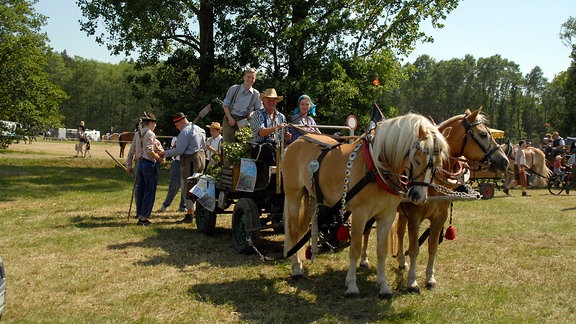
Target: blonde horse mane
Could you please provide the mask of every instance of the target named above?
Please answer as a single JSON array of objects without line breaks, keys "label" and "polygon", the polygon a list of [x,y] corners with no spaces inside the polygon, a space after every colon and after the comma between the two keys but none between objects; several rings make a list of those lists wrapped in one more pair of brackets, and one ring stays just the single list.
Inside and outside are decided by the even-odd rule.
[{"label": "blonde horse mane", "polygon": [[[414,146],[416,142],[424,150],[432,149],[436,152],[441,152],[441,160],[446,161],[449,148],[445,138],[438,130],[428,119],[421,115],[410,113],[405,115],[396,117],[382,121],[377,126],[372,147],[373,156],[378,158],[374,161],[380,169],[390,169],[390,166],[402,166],[404,161],[408,156],[411,161],[416,151]],[[393,170],[400,173],[403,170]],[[429,151],[426,153],[433,153]]]}]

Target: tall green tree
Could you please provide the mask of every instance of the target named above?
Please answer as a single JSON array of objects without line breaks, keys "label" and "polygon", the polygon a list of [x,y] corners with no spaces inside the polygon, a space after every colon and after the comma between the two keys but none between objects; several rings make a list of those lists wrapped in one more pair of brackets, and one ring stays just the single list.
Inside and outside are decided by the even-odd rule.
[{"label": "tall green tree", "polygon": [[[35,12],[33,6],[38,1],[10,0],[0,2],[0,119],[19,123],[23,127],[19,130],[24,134],[30,134],[35,130],[41,130],[61,122],[62,117],[58,109],[59,103],[64,99],[65,94],[49,80],[48,75],[44,70],[50,50],[46,43],[47,37],[39,30],[45,23],[45,17]],[[9,142],[3,142],[2,147],[6,147]]]}]

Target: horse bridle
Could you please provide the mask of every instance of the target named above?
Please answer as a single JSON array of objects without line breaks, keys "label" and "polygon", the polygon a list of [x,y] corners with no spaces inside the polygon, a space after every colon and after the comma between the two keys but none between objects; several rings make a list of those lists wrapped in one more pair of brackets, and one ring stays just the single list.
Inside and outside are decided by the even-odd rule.
[{"label": "horse bridle", "polygon": [[[472,130],[472,128],[483,123],[479,121],[475,121],[472,123],[468,123],[466,119],[467,116],[463,116],[462,121],[463,125],[466,130],[460,152],[459,156],[462,156],[468,140],[468,134],[472,138],[477,145],[481,148],[485,155],[477,163],[483,164],[485,168],[490,165],[492,161],[491,157],[494,153],[500,149],[500,145],[496,144],[493,148],[492,140],[487,148],[481,143]],[[490,129],[486,128],[487,132],[491,135]]]},{"label": "horse bridle", "polygon": [[[428,161],[426,167],[416,176],[414,176],[413,166],[413,162],[411,160],[410,163],[408,182],[407,187],[422,186],[430,186],[434,178],[435,174],[437,170],[434,165],[434,158],[440,155],[440,151],[437,147],[437,138],[435,134],[433,134],[434,146],[434,151],[430,153],[423,150],[419,143],[417,141],[412,148],[424,153],[428,153]],[[429,168],[432,173],[429,182],[419,182],[414,180],[419,178],[426,173]]]}]

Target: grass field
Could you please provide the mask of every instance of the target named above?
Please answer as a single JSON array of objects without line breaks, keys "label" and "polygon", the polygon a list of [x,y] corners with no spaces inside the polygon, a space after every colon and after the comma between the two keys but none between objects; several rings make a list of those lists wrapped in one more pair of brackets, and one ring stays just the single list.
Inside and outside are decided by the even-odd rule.
[{"label": "grass field", "polygon": [[[375,279],[375,243],[373,234],[370,252],[372,268],[358,270],[358,281],[361,294],[359,298],[344,298],[344,282],[348,261],[348,250],[319,255],[314,263],[305,263],[307,278],[300,280],[291,280],[289,261],[262,262],[257,256],[238,255],[232,248],[230,215],[219,216],[216,236],[207,237],[197,232],[194,225],[176,223],[182,213],[154,213],[151,227],[137,227],[134,219],[127,218],[133,181],[103,150],[118,155],[118,147],[99,143],[92,145],[92,159],[74,158],[74,142],[40,142],[29,145],[19,144],[0,152],[0,250],[7,272],[7,306],[2,320],[8,322],[124,323],[129,322],[156,323],[216,323],[239,322],[262,323],[388,323],[470,323],[572,323],[576,321],[576,200],[574,195],[551,196],[545,189],[530,190],[531,197],[520,197],[520,190],[511,190],[513,197],[506,197],[498,190],[493,199],[478,201],[458,201],[454,203],[455,240],[442,242],[436,261],[436,278],[439,286],[433,291],[423,289],[421,295],[408,294],[404,288],[406,272],[397,272],[395,259],[389,257],[387,267],[388,283],[395,292],[392,301],[378,300]],[[262,250],[266,255],[277,256],[282,252],[281,235],[270,235]],[[155,209],[159,208],[167,192],[168,172],[167,165],[162,171]],[[419,284],[423,287],[426,247],[424,243],[418,263]]]}]

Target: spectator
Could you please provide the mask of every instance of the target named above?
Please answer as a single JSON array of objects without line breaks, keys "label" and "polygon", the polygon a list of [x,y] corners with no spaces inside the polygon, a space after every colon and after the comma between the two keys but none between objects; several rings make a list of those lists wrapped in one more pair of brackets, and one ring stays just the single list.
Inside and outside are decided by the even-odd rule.
[{"label": "spectator", "polygon": [[[309,132],[320,133],[319,129],[315,127],[316,123],[312,116],[315,116],[316,105],[312,102],[310,97],[304,94],[298,100],[298,107],[294,111],[294,116],[291,117],[290,123],[300,127]],[[292,137],[290,143],[296,140],[300,136],[302,135],[302,132],[297,129],[291,129]]]},{"label": "spectator", "polygon": [[256,80],[257,73],[255,69],[249,68],[244,71],[243,82],[242,84],[234,85],[230,87],[223,102],[223,107],[225,114],[222,125],[223,129],[223,142],[236,142],[235,133],[239,127],[238,123],[247,119],[252,112],[260,110],[262,106],[259,96],[260,92],[252,87]]},{"label": "spectator", "polygon": [[180,112],[174,115],[173,120],[174,124],[180,132],[177,138],[177,143],[176,147],[163,153],[162,157],[171,157],[180,156],[180,169],[181,189],[185,199],[187,211],[183,219],[178,222],[183,223],[192,223],[195,210],[195,202],[188,198],[187,191],[187,179],[195,173],[202,173],[204,169],[206,144],[206,134],[204,130],[191,122],[188,121],[184,113]]},{"label": "spectator", "polygon": [[[184,193],[182,193],[181,188],[180,163],[180,156],[174,156],[171,162],[170,169],[170,180],[167,194],[162,206],[159,211],[161,212],[165,212],[172,202],[176,194],[180,192],[180,197],[179,212],[186,212],[186,206],[185,201],[186,197]],[[171,149],[175,148],[177,144],[177,137],[173,137],[171,141]]]},{"label": "spectator", "polygon": [[515,171],[516,179],[510,182],[507,187],[504,188],[503,191],[506,195],[510,195],[508,190],[516,186],[519,182],[521,186],[522,190],[522,196],[530,196],[526,191],[527,181],[527,177],[526,170],[530,169],[526,163],[526,159],[524,150],[526,147],[526,142],[523,140],[519,141],[519,142],[515,160],[516,164],[515,165]]},{"label": "spectator", "polygon": [[209,125],[206,125],[210,132],[211,136],[207,139],[206,144],[206,159],[205,168],[211,167],[218,164],[221,159],[221,152],[222,152],[221,148],[222,136],[220,133],[222,129],[221,124],[217,122],[213,122]]},{"label": "spectator", "polygon": [[[275,89],[271,88],[266,90],[259,96],[265,107],[254,113],[251,122],[251,127],[254,141],[258,144],[252,152],[252,156],[268,165],[276,165],[276,148],[281,137],[279,132],[283,132],[286,125],[286,117],[276,109],[276,105],[283,100],[283,96],[278,96]],[[290,132],[285,131],[285,141],[290,142],[292,134]]]},{"label": "spectator", "polygon": [[164,151],[160,143],[156,138],[154,132],[157,122],[156,117],[152,114],[144,112],[144,116],[141,119],[143,124],[143,128],[137,131],[129,151],[126,164],[127,168],[126,172],[132,175],[132,162],[137,160],[136,185],[135,195],[136,205],[136,210],[138,221],[137,225],[147,226],[151,224],[149,220],[154,205],[159,173],[159,166],[163,159],[163,155]]}]

